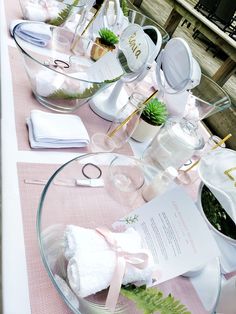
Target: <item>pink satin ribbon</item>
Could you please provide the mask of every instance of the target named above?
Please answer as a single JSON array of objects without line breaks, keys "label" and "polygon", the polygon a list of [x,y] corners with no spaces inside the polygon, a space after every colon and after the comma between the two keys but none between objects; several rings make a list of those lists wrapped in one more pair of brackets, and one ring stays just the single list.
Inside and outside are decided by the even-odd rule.
[{"label": "pink satin ribbon", "polygon": [[117,242],[114,238],[112,232],[108,229],[103,227],[101,228],[96,228],[96,231],[102,235],[108,243],[112,250],[116,252],[117,262],[116,260],[116,265],[111,281],[110,286],[107,297],[105,306],[113,313],[115,310],[116,306],[119,296],[120,290],[126,267],[126,264],[129,264],[139,269],[143,269],[147,267],[149,257],[147,253],[140,252],[132,253],[122,250],[122,248],[118,246]]}]

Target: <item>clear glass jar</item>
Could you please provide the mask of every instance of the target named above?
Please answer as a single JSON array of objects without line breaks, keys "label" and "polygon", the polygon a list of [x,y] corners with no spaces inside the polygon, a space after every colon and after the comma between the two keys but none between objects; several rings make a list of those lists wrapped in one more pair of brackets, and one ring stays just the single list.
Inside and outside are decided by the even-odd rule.
[{"label": "clear glass jar", "polygon": [[129,139],[133,133],[136,127],[143,109],[143,103],[145,99],[142,94],[136,93],[132,93],[127,102],[117,113],[114,119],[109,126],[107,133],[96,133],[92,135],[91,142],[91,148],[92,152],[106,152],[121,148]]},{"label": "clear glass jar", "polygon": [[185,119],[170,118],[166,123],[161,129],[144,152],[143,157],[144,161],[149,164],[154,166],[160,169],[165,169],[169,167],[173,167],[178,170],[185,162],[191,158],[195,151],[203,148],[204,144],[203,137],[198,133],[198,125]]},{"label": "clear glass jar", "polygon": [[143,109],[143,103],[145,99],[143,95],[135,92],[129,98],[125,106],[123,106],[114,119],[110,125],[107,134],[111,138],[112,138],[115,144],[116,148],[120,148],[126,143],[133,133],[136,127]]}]

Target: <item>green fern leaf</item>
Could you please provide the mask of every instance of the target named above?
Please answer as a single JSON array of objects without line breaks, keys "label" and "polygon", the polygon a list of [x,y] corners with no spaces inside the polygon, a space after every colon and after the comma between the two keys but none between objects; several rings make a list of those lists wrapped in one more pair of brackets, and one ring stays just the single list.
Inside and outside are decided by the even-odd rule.
[{"label": "green fern leaf", "polygon": [[191,314],[184,305],[181,304],[179,300],[175,300],[173,296],[170,294],[166,297],[164,297],[162,292],[157,290],[156,288],[146,288],[146,286],[137,287],[134,285],[128,285],[121,288],[121,294],[136,303],[136,306],[143,311],[144,314],[152,314],[156,312],[163,314]]},{"label": "green fern leaf", "polygon": [[94,84],[90,87],[85,89],[83,93],[70,93],[63,89],[59,89],[57,90],[53,93],[48,96],[48,98],[55,99],[62,99],[69,100],[80,99],[84,99],[92,96],[100,89],[103,84],[103,83],[99,84]]},{"label": "green fern leaf", "polygon": [[124,16],[128,16],[128,14],[129,10],[128,5],[126,0],[120,0],[120,5],[123,12]]},{"label": "green fern leaf", "polygon": [[50,24],[55,26],[59,26],[65,22],[70,15],[73,9],[73,7],[78,5],[79,1],[80,0],[74,0],[73,4],[71,5],[66,5],[65,9],[64,9],[57,15],[59,16],[47,22]]},{"label": "green fern leaf", "polygon": [[70,93],[67,91],[63,89],[59,89],[57,90],[53,93],[46,97],[53,99],[63,99],[68,100],[83,99],[91,97],[100,89],[104,86],[111,83],[116,82],[121,76],[115,78],[110,80],[106,80],[100,83],[93,83],[91,87],[87,88],[82,92],[84,93]]}]

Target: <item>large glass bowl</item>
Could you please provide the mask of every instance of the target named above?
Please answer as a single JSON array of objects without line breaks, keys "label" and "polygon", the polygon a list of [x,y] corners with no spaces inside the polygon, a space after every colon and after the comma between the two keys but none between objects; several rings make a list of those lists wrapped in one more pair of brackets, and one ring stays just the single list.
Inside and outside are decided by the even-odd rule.
[{"label": "large glass bowl", "polygon": [[189,100],[185,109],[185,117],[195,121],[199,121],[207,118],[218,112],[225,110],[231,106],[231,101],[228,95],[219,85],[206,75],[202,74],[200,84],[193,88],[190,95]]},{"label": "large glass bowl", "polygon": [[27,20],[42,22],[45,22],[52,25],[59,26],[65,25],[66,22],[71,19],[74,19],[75,15],[81,11],[86,5],[86,0],[75,0],[71,1],[63,0],[43,0],[39,1],[35,0],[20,0],[20,5],[24,19]]},{"label": "large glass bowl", "polygon": [[[93,53],[97,45],[91,40],[86,38],[80,37],[76,50],[74,55],[70,49],[73,38],[73,33],[63,28],[49,25],[44,23],[36,22],[24,22],[19,24],[14,28],[13,33],[14,39],[23,56],[25,69],[27,73],[31,86],[33,92],[37,100],[43,105],[59,112],[73,112],[99,91],[110,83],[105,79],[99,79],[98,75],[98,70],[93,70],[96,63],[93,58]],[[27,34],[27,41],[23,39],[19,28],[23,30],[26,24],[27,31],[33,28],[35,37],[41,36],[42,31],[46,35],[40,43],[41,46],[30,43],[30,34]],[[113,81],[119,80],[120,76],[111,79]],[[99,52],[103,51],[103,48],[99,46]],[[41,35],[35,34],[38,30]]]},{"label": "large glass bowl", "polygon": [[[60,295],[73,312],[78,314],[103,313],[111,313],[104,307],[107,291],[103,291],[86,298],[80,298],[73,293],[68,282],[67,271],[67,264],[68,262],[64,256],[64,244],[63,237],[66,226],[71,224],[87,228],[94,228],[104,226],[111,228],[111,224],[128,213],[128,212],[144,202],[141,196],[141,192],[139,182],[137,187],[140,192],[134,200],[134,195],[135,191],[132,191],[132,199],[126,202],[129,197],[130,189],[125,190],[124,185],[116,194],[116,188],[119,189],[121,182],[113,181],[116,167],[120,177],[122,165],[124,165],[125,175],[130,176],[126,169],[135,170],[138,164],[138,169],[142,170],[142,162],[132,157],[111,153],[96,153],[81,156],[70,161],[58,169],[52,176],[46,185],[42,193],[37,215],[37,229],[40,251],[44,264],[50,278]],[[75,179],[86,179],[82,172],[82,168],[85,164],[89,164],[84,169],[84,175],[91,177],[100,177],[100,171],[98,167],[102,170],[100,179],[104,180],[105,187],[83,187],[75,185]],[[115,313],[135,313],[135,312],[125,298],[120,297]],[[117,197],[111,197],[112,193]],[[139,173],[132,171],[137,175]],[[117,162],[121,159],[120,163]],[[142,178],[142,172],[140,174]]]},{"label": "large glass bowl", "polygon": [[[143,172],[145,181],[152,168],[135,158],[113,153],[94,153],[80,156],[68,162],[59,168],[51,177],[45,186],[42,193],[37,214],[37,232],[40,249],[40,253],[47,272],[53,284],[64,301],[75,314],[105,314],[112,313],[104,307],[107,294],[107,289],[85,298],[78,297],[73,291],[70,286],[67,271],[68,260],[65,256],[65,247],[64,234],[66,226],[70,224],[86,228],[93,228],[105,226],[111,229],[112,224],[126,215],[134,209],[141,206],[144,202],[141,195],[142,191],[142,174]],[[187,291],[185,283],[187,279],[179,278],[168,281],[157,286],[165,295],[171,294],[175,297],[181,294],[181,302],[192,308],[197,300],[193,301],[191,292]],[[141,313],[132,302],[129,302],[127,298],[120,296],[114,313],[131,314],[129,313],[137,314]],[[77,179],[86,179],[84,175],[104,180],[104,187],[88,187],[75,185]],[[133,189],[133,185],[128,186],[129,177],[137,183],[137,189]],[[216,287],[212,287],[207,290],[209,295],[215,294]],[[198,284],[208,287],[208,282],[199,280]],[[35,179],[36,184],[40,183],[39,177]],[[141,173],[133,170],[141,169]],[[46,183],[43,179],[41,183]],[[135,198],[133,193],[137,193]]]}]

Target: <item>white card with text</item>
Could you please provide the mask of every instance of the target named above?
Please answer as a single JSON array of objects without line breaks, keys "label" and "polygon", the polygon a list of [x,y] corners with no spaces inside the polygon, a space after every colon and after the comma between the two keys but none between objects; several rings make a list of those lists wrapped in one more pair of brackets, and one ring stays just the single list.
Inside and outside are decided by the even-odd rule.
[{"label": "white card with text", "polygon": [[144,242],[144,246],[148,248],[152,253],[157,269],[157,284],[178,276],[197,267],[205,265],[220,254],[218,247],[211,233],[196,206],[192,200],[181,187],[175,187],[133,211],[128,215],[120,219],[112,225],[117,230],[121,230],[127,227],[133,227],[141,236]]}]

